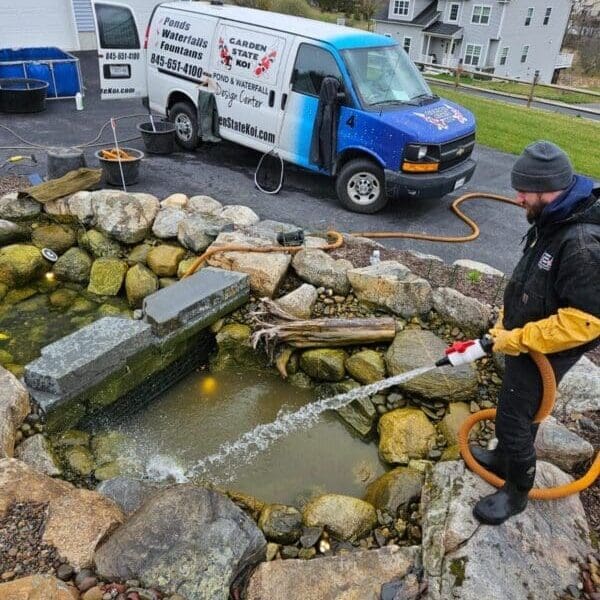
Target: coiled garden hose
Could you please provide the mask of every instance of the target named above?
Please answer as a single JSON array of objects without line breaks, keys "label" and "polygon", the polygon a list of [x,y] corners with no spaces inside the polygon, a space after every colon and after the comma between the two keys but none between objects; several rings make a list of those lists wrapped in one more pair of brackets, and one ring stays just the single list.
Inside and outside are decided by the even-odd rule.
[{"label": "coiled garden hose", "polygon": [[[504,480],[483,467],[474,459],[468,444],[469,434],[474,425],[481,421],[495,419],[497,409],[485,409],[472,414],[463,423],[458,433],[458,443],[461,455],[469,469],[492,485],[499,488],[503,486]],[[530,499],[539,500],[553,500],[563,498],[581,491],[591,486],[600,475],[600,451],[588,471],[579,479],[570,483],[551,488],[533,488],[528,495]],[[529,353],[539,370],[542,381],[542,396],[539,409],[534,418],[534,423],[539,423],[552,413],[556,395],[556,382],[552,366],[545,355],[536,351],[530,351]]]}]

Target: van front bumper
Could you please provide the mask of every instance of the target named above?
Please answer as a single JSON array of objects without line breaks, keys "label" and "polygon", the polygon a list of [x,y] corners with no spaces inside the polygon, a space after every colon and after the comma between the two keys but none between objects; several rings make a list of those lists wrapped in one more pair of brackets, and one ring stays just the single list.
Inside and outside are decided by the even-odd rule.
[{"label": "van front bumper", "polygon": [[471,179],[477,163],[470,158],[455,166],[439,173],[411,174],[389,170],[385,170],[386,186],[389,192],[394,195],[421,198],[425,199],[444,196],[467,183]]}]

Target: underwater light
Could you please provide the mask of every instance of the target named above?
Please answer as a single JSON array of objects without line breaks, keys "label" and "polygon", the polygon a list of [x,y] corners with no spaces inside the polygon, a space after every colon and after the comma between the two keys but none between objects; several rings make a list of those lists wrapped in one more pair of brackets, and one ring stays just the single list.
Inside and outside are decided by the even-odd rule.
[{"label": "underwater light", "polygon": [[55,274],[52,272],[47,272],[45,275],[46,280],[52,282],[55,280]]},{"label": "underwater light", "polygon": [[218,386],[216,378],[210,376],[206,376],[200,381],[200,386],[202,393],[207,394],[211,394],[215,393]]}]

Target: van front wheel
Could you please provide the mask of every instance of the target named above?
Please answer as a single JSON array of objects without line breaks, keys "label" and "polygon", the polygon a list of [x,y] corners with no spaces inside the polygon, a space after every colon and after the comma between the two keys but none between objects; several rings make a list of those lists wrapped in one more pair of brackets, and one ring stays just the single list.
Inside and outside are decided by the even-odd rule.
[{"label": "van front wheel", "polygon": [[373,162],[367,159],[356,159],[350,161],[343,166],[336,179],[336,192],[341,203],[350,211],[369,214],[379,211],[387,204],[388,199],[386,193],[384,171]]},{"label": "van front wheel", "polygon": [[183,148],[187,150],[193,150],[199,145],[198,126],[197,117],[193,106],[185,102],[180,102],[173,105],[169,113],[169,119],[175,126],[175,134],[177,143]]}]

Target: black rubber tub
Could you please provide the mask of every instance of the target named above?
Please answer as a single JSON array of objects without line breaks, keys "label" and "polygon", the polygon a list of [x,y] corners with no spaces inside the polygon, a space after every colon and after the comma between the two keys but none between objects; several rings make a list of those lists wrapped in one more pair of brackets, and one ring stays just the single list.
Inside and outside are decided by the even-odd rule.
[{"label": "black rubber tub", "polygon": [[45,81],[35,79],[19,78],[9,78],[5,79],[0,79],[0,112],[7,113],[29,113],[40,112],[45,110],[47,92],[49,84]]},{"label": "black rubber tub", "polygon": [[[125,185],[132,185],[138,182],[139,176],[139,170],[140,164],[145,154],[139,150],[131,148],[120,148],[135,158],[121,161],[103,158],[100,154],[102,150],[95,151],[95,155],[100,163],[106,183],[115,186],[122,186],[124,178]],[[123,176],[121,174],[121,167]]]},{"label": "black rubber tub", "polygon": [[154,121],[154,125],[150,122],[140,123],[137,127],[140,132],[147,152],[155,154],[171,154],[175,149],[175,125],[167,121]]}]

